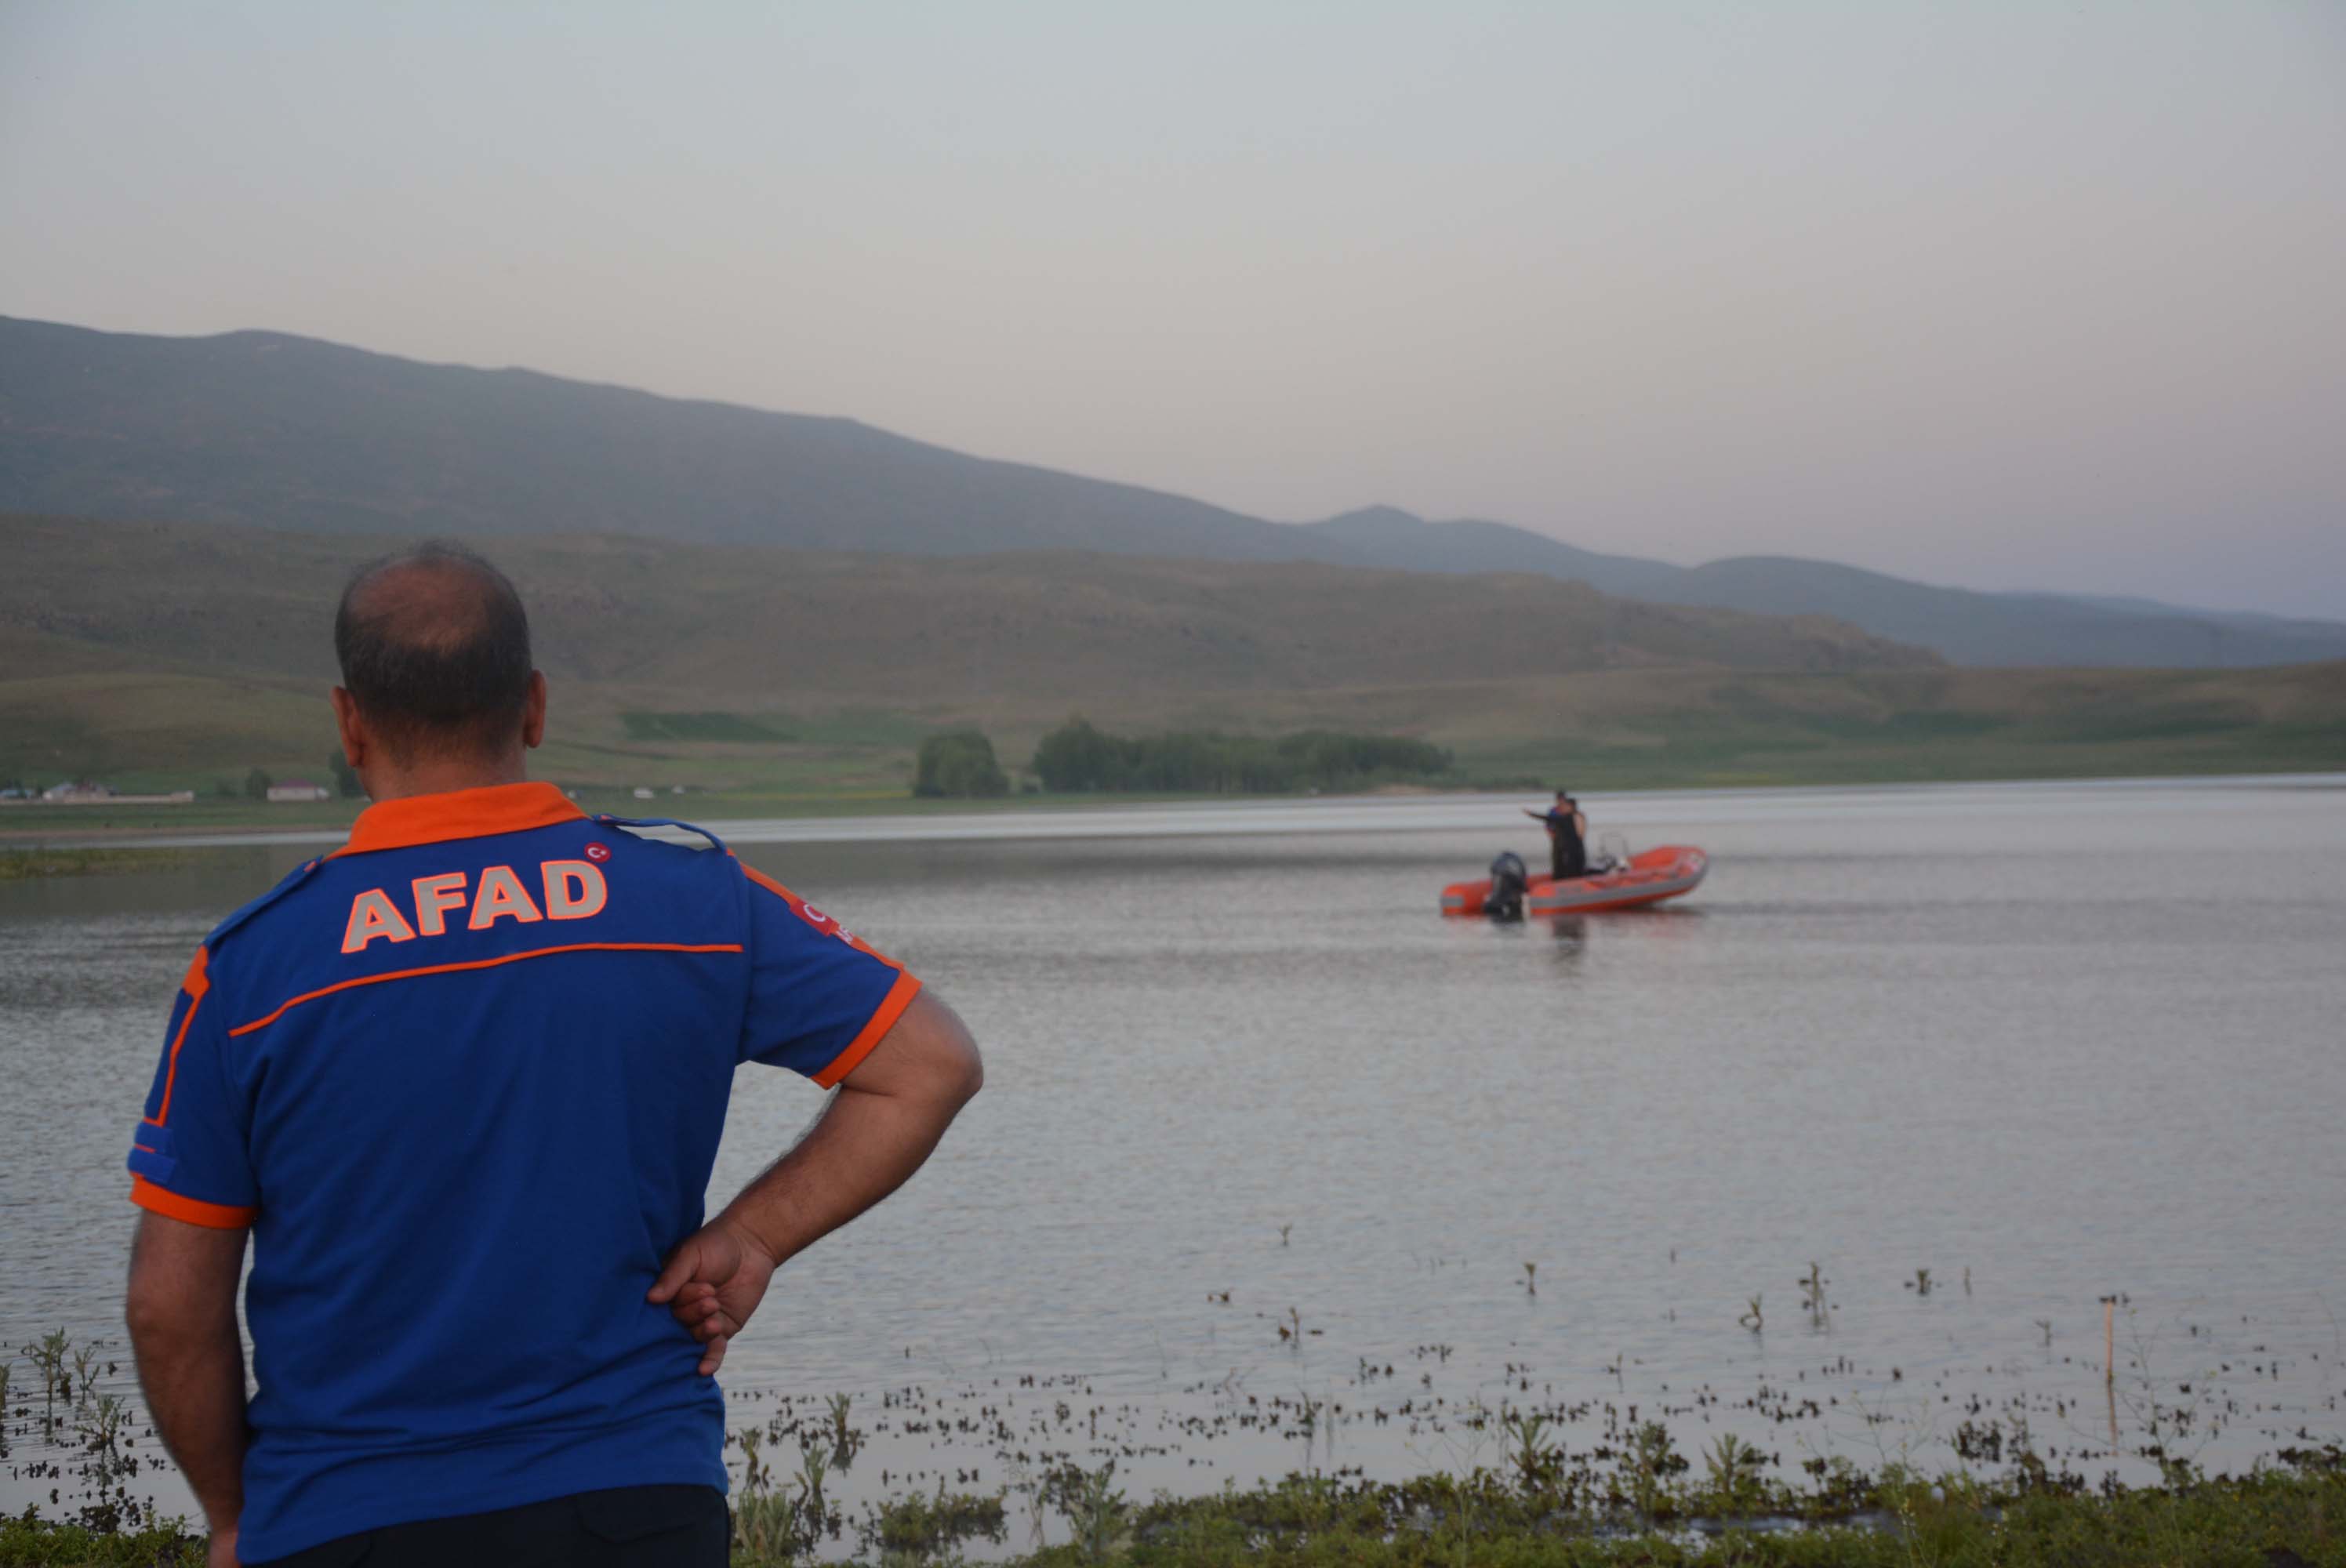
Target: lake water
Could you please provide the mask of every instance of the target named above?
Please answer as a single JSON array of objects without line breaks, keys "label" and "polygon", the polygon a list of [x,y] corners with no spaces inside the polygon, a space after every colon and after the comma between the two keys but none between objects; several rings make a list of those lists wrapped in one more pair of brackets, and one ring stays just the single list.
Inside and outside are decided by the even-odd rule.
[{"label": "lake water", "polygon": [[[739,850],[905,960],[964,1013],[987,1050],[988,1088],[910,1189],[787,1269],[726,1371],[740,1425],[788,1421],[842,1392],[868,1440],[847,1488],[994,1487],[1115,1456],[1127,1490],[1198,1490],[1311,1464],[1389,1475],[1500,1460],[1484,1410],[1549,1410],[1575,1451],[1660,1418],[1689,1454],[1732,1430],[1790,1468],[1816,1454],[1950,1465],[1987,1424],[2025,1420],[2036,1447],[2086,1474],[2147,1474],[2146,1443],[2228,1469],[2346,1428],[2346,778],[1658,795],[1592,800],[1594,826],[1710,851],[1710,881],[1667,910],[1507,927],[1438,917],[1438,887],[1539,838],[1515,801],[1451,797],[721,828]],[[280,843],[218,849],[182,872],[0,886],[0,1342],[57,1328],[119,1341],[119,1287],[132,1218],[120,1163],[178,975],[208,926],[311,850]],[[788,1075],[750,1069],[739,1081],[712,1203],[788,1145],[822,1097]],[[18,1421],[0,1472],[0,1508],[48,1498],[47,1453]],[[2115,1386],[2102,1369],[2105,1295],[2119,1295]],[[1810,1314],[1795,1282],[1815,1262],[1831,1308]]]}]

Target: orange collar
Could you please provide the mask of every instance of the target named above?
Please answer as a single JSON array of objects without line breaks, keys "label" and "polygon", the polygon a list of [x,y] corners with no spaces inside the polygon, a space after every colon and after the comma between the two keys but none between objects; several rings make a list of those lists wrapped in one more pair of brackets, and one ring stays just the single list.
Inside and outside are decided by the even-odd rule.
[{"label": "orange collar", "polygon": [[333,853],[341,855],[404,848],[446,840],[516,832],[584,818],[585,813],[550,782],[523,782],[388,799],[370,806],[354,822],[348,842]]}]

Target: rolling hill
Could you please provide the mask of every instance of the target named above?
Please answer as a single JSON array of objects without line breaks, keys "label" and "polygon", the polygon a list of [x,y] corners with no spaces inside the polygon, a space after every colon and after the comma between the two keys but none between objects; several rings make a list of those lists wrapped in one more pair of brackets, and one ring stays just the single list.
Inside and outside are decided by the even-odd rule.
[{"label": "rolling hill", "polygon": [[[1312,564],[1169,561],[1056,552],[943,558],[683,545],[607,535],[506,540],[494,548],[531,603],[541,664],[557,677],[741,696],[773,692],[821,702],[917,703],[1008,697],[1023,704],[1110,703],[1184,695],[1511,677],[1604,668],[1675,666],[1777,670],[1932,669],[1938,658],[1820,617],[1772,617],[1615,600],[1587,586],[1532,576],[1439,576]],[[249,529],[0,515],[0,635],[14,638],[7,673],[16,679],[102,665],[330,680],[332,607],[350,569],[396,541],[379,537],[288,535]]]},{"label": "rolling hill", "polygon": [[[2346,665],[2236,672],[1964,670],[1838,623],[1625,601],[1539,575],[1443,576],[1323,565],[1168,561],[1050,551],[965,557],[854,555],[595,536],[514,539],[493,546],[530,602],[540,663],[553,679],[556,722],[541,771],[590,789],[648,783],[789,797],[901,796],[921,737],[968,723],[985,728],[1015,767],[1071,711],[1114,728],[1348,729],[1419,735],[1457,750],[1465,778],[1518,780],[1566,774],[1586,787],[2346,766]],[[388,539],[0,514],[0,778],[205,787],[254,767],[314,775],[330,744],[331,613],[344,575]]]},{"label": "rolling hill", "polygon": [[1880,635],[1933,648],[1954,663],[1983,667],[2239,667],[2346,658],[2346,624],[2184,608],[2145,600],[2040,594],[1987,593],[1929,585],[1829,562],[1767,555],[1731,557],[1693,567],[1586,551],[1512,525],[1472,519],[1433,524],[1399,509],[1377,506],[1308,525],[1377,565],[1427,572],[1535,572],[1584,581],[1606,592],[1654,602],[1736,609],[1759,614],[1826,614]]},{"label": "rolling hill", "polygon": [[245,525],[326,535],[452,534],[478,538],[617,533],[666,542],[927,556],[1057,551],[1241,563],[1311,562],[1454,575],[1525,573],[1584,583],[1619,597],[1769,615],[1823,615],[1968,665],[2239,667],[2346,657],[2346,624],[2189,612],[2153,604],[1943,589],[1822,562],[1751,555],[1691,567],[1586,551],[1504,523],[1431,523],[1387,507],[1306,524],[1278,524],[1160,492],[966,455],[850,422],[676,400],[516,371],[430,365],[274,332],[240,332],[197,340],[117,334],[0,317],[0,510]]}]

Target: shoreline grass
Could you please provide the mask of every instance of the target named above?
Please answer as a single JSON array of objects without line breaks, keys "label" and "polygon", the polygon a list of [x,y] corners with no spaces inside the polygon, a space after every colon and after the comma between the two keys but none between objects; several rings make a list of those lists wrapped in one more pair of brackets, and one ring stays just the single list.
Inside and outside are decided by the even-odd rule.
[{"label": "shoreline grass", "polygon": [[[2052,1568],[2346,1565],[2346,1450],[2292,1451],[2243,1476],[2208,1477],[2177,1463],[2159,1486],[2126,1489],[2019,1466],[1996,1481],[1958,1471],[1932,1478],[1892,1465],[1869,1477],[1844,1466],[1827,1466],[1806,1490],[1790,1488],[1714,1464],[1697,1481],[1651,1471],[1652,1453],[1627,1455],[1612,1471],[1476,1471],[1384,1484],[1301,1473],[1250,1488],[1133,1504],[1116,1488],[1112,1463],[1093,1473],[1069,1468],[1034,1487],[1037,1520],[1050,1514],[1056,1540],[1012,1550],[1004,1495],[906,1494],[870,1506],[852,1523],[825,1510],[819,1478],[810,1492],[755,1480],[735,1491],[734,1568],[848,1562],[906,1568],[964,1563],[979,1541],[1005,1568],[1224,1568],[1242,1563],[1424,1568],[1718,1568],[1755,1563],[1805,1568]],[[178,1521],[113,1525],[49,1522],[29,1513],[0,1523],[0,1568],[201,1564],[206,1542]]]},{"label": "shoreline grass", "polygon": [[128,847],[116,848],[66,848],[17,847],[0,840],[0,883],[64,878],[183,870],[194,859],[191,851],[173,849]]},{"label": "shoreline grass", "polygon": [[[1518,776],[1474,774],[1443,782],[1372,789],[1357,798],[1545,792],[1546,778],[1566,777],[1580,794],[1665,794],[1773,789],[1824,789],[1940,785],[2122,782],[2319,775],[2346,779],[2346,769],[2332,759],[2276,759],[2270,766],[2208,767],[2209,759],[2192,757],[2169,769],[2077,767],[2061,769],[1906,771],[1902,769],[1740,770],[1693,778],[1621,773],[1588,760],[1545,759]],[[582,809],[624,817],[676,817],[698,822],[980,815],[1161,805],[1253,804],[1354,797],[1303,793],[1227,794],[1211,792],[1029,793],[988,799],[914,798],[895,790],[820,793],[754,789],[695,790],[641,801],[624,789],[585,787],[574,791]],[[131,853],[135,847],[112,848],[106,840],[161,833],[192,838],[258,836],[289,839],[347,830],[365,802],[359,799],[299,807],[205,800],[185,807],[20,807],[0,813],[0,857],[23,856],[31,860]],[[155,870],[161,864],[93,865],[90,870]],[[193,850],[158,850],[138,853],[188,854]]]}]

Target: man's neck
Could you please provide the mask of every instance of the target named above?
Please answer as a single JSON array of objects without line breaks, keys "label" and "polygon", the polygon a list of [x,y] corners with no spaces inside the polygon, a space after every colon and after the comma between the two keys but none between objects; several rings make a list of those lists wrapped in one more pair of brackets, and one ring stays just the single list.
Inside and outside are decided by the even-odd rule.
[{"label": "man's neck", "polygon": [[393,799],[526,782],[526,770],[522,756],[517,753],[489,765],[474,759],[421,762],[394,769],[372,770],[365,782],[371,799],[378,803]]}]

